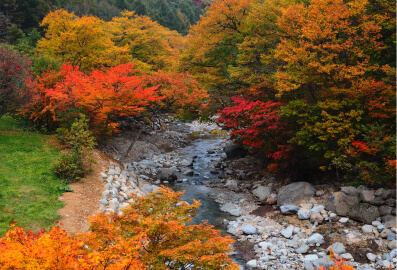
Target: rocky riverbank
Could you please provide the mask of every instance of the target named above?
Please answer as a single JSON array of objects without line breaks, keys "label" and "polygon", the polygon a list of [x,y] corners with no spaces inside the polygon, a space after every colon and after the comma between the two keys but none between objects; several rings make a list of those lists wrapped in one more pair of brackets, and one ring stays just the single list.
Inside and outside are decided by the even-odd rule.
[{"label": "rocky riverbank", "polygon": [[[160,132],[149,131],[139,140],[128,162],[121,165],[111,164],[109,168],[101,177],[105,187],[101,201],[101,211],[121,212],[130,200],[129,194],[134,193],[142,196],[164,184],[172,186],[179,184],[188,189],[190,185],[206,184],[209,188],[208,195],[221,205],[220,209],[235,217],[224,219],[223,223],[229,233],[237,239],[236,245],[247,261],[246,267],[252,269],[315,269],[320,266],[329,266],[332,262],[327,255],[330,249],[359,269],[378,269],[395,267],[397,263],[395,211],[396,201],[395,190],[371,190],[364,187],[340,187],[334,184],[324,184],[314,185],[305,182],[289,183],[289,179],[280,179],[262,169],[260,160],[255,157],[246,157],[246,152],[222,139],[206,143],[209,134],[221,134],[217,125],[194,122],[189,126],[181,124],[170,124],[168,130]],[[126,143],[120,139],[112,141],[115,157],[119,157]],[[191,141],[193,131],[199,139]],[[197,157],[194,151],[201,152]]]}]

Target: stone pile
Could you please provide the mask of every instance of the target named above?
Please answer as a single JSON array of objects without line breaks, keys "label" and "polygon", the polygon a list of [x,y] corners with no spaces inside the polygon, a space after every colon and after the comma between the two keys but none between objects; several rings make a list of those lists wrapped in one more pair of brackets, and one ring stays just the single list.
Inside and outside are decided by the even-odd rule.
[{"label": "stone pile", "polygon": [[341,191],[334,193],[326,205],[326,208],[340,216],[347,216],[353,219],[361,221],[368,224],[379,219],[381,219],[384,224],[389,227],[395,226],[396,222],[396,190],[392,189],[386,190],[382,188],[375,191],[368,189],[364,186],[360,186],[357,188],[350,186],[346,187],[342,187]]},{"label": "stone pile", "polygon": [[[324,236],[319,233],[315,232],[315,227],[303,229],[296,226],[287,224],[282,225],[270,218],[261,217],[250,215],[239,216],[235,221],[223,221],[227,224],[228,232],[236,237],[238,241],[248,241],[254,243],[254,250],[256,254],[256,258],[247,262],[247,268],[252,269],[318,269],[320,266],[329,267],[333,264],[328,255],[331,249],[339,256],[345,259],[358,269],[361,270],[380,269],[385,266],[390,266],[395,267],[397,263],[397,249],[394,249],[381,255],[377,255],[370,253],[366,254],[370,259],[370,263],[366,264],[355,263],[352,254],[348,253],[344,244],[337,242],[328,246],[324,246]],[[354,232],[356,239],[368,237],[357,232]]]},{"label": "stone pile", "polygon": [[101,177],[100,179],[104,184],[104,190],[102,193],[102,197],[100,201],[100,211],[108,213],[115,213],[122,214],[122,210],[132,202],[131,194],[135,194],[139,196],[143,196],[147,194],[152,191],[156,190],[158,187],[144,182],[139,180],[139,178],[134,171],[127,170],[123,170],[118,166],[109,166],[108,170],[101,173]]}]

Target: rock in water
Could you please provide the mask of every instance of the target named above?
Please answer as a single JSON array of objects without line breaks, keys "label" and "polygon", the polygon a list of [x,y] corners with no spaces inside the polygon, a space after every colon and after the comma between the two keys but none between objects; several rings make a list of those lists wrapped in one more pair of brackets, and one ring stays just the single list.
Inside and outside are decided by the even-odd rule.
[{"label": "rock in water", "polygon": [[277,199],[278,203],[279,206],[291,204],[296,205],[300,203],[304,200],[307,200],[311,198],[315,195],[316,190],[315,189],[310,183],[306,182],[297,182],[281,187],[278,193]]},{"label": "rock in water", "polygon": [[176,176],[175,172],[168,168],[163,168],[159,170],[157,174],[157,178],[161,180],[162,181],[175,182],[177,180],[177,176]]},{"label": "rock in water", "polygon": [[243,157],[247,155],[247,151],[243,148],[237,145],[232,144],[225,146],[224,150],[228,158]]}]

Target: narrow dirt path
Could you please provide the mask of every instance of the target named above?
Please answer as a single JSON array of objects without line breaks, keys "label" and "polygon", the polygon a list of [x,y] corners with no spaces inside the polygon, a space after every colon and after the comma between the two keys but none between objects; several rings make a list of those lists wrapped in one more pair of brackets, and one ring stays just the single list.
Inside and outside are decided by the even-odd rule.
[{"label": "narrow dirt path", "polygon": [[99,202],[103,188],[103,182],[100,181],[100,174],[106,167],[110,160],[110,159],[101,152],[97,150],[93,150],[93,156],[97,162],[96,164],[92,164],[92,171],[87,175],[85,180],[70,184],[70,186],[74,192],[65,192],[59,199],[66,204],[65,207],[57,211],[61,218],[60,222],[63,224],[62,228],[69,234],[87,231],[89,227],[87,220],[90,216],[97,214],[99,211]]}]

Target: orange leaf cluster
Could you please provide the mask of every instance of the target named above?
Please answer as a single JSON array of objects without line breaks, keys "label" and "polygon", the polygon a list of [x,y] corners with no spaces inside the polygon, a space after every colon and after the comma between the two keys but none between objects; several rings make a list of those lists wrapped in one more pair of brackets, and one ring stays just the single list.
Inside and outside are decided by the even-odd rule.
[{"label": "orange leaf cluster", "polygon": [[119,65],[106,70],[94,70],[91,74],[86,74],[80,71],[78,67],[77,68],[67,64],[61,67],[59,72],[53,71],[49,71],[39,78],[31,102],[21,109],[22,114],[26,115],[35,121],[43,121],[51,123],[58,121],[61,115],[72,110],[79,109],[86,113],[89,117],[93,127],[97,134],[103,132],[112,132],[116,130],[118,125],[114,121],[114,117],[119,116],[128,116],[135,115],[142,111],[153,102],[157,101],[162,98],[157,94],[157,87],[147,87],[143,84],[142,79],[135,75],[134,64],[129,64]]},{"label": "orange leaf cluster", "polygon": [[112,214],[100,214],[91,218],[91,227],[89,231],[75,235],[68,235],[59,227],[52,227],[49,233],[32,234],[13,224],[10,231],[0,241],[0,269],[38,269],[42,270],[63,269],[97,269],[120,270],[135,269],[217,269],[234,270],[239,268],[225,253],[231,249],[230,244],[234,241],[227,237],[223,237],[208,224],[186,225],[195,214],[195,210],[200,204],[196,201],[191,205],[179,200],[183,193],[173,191],[167,188],[162,188],[146,197],[133,196],[134,201],[131,206],[124,209],[124,215]]}]

